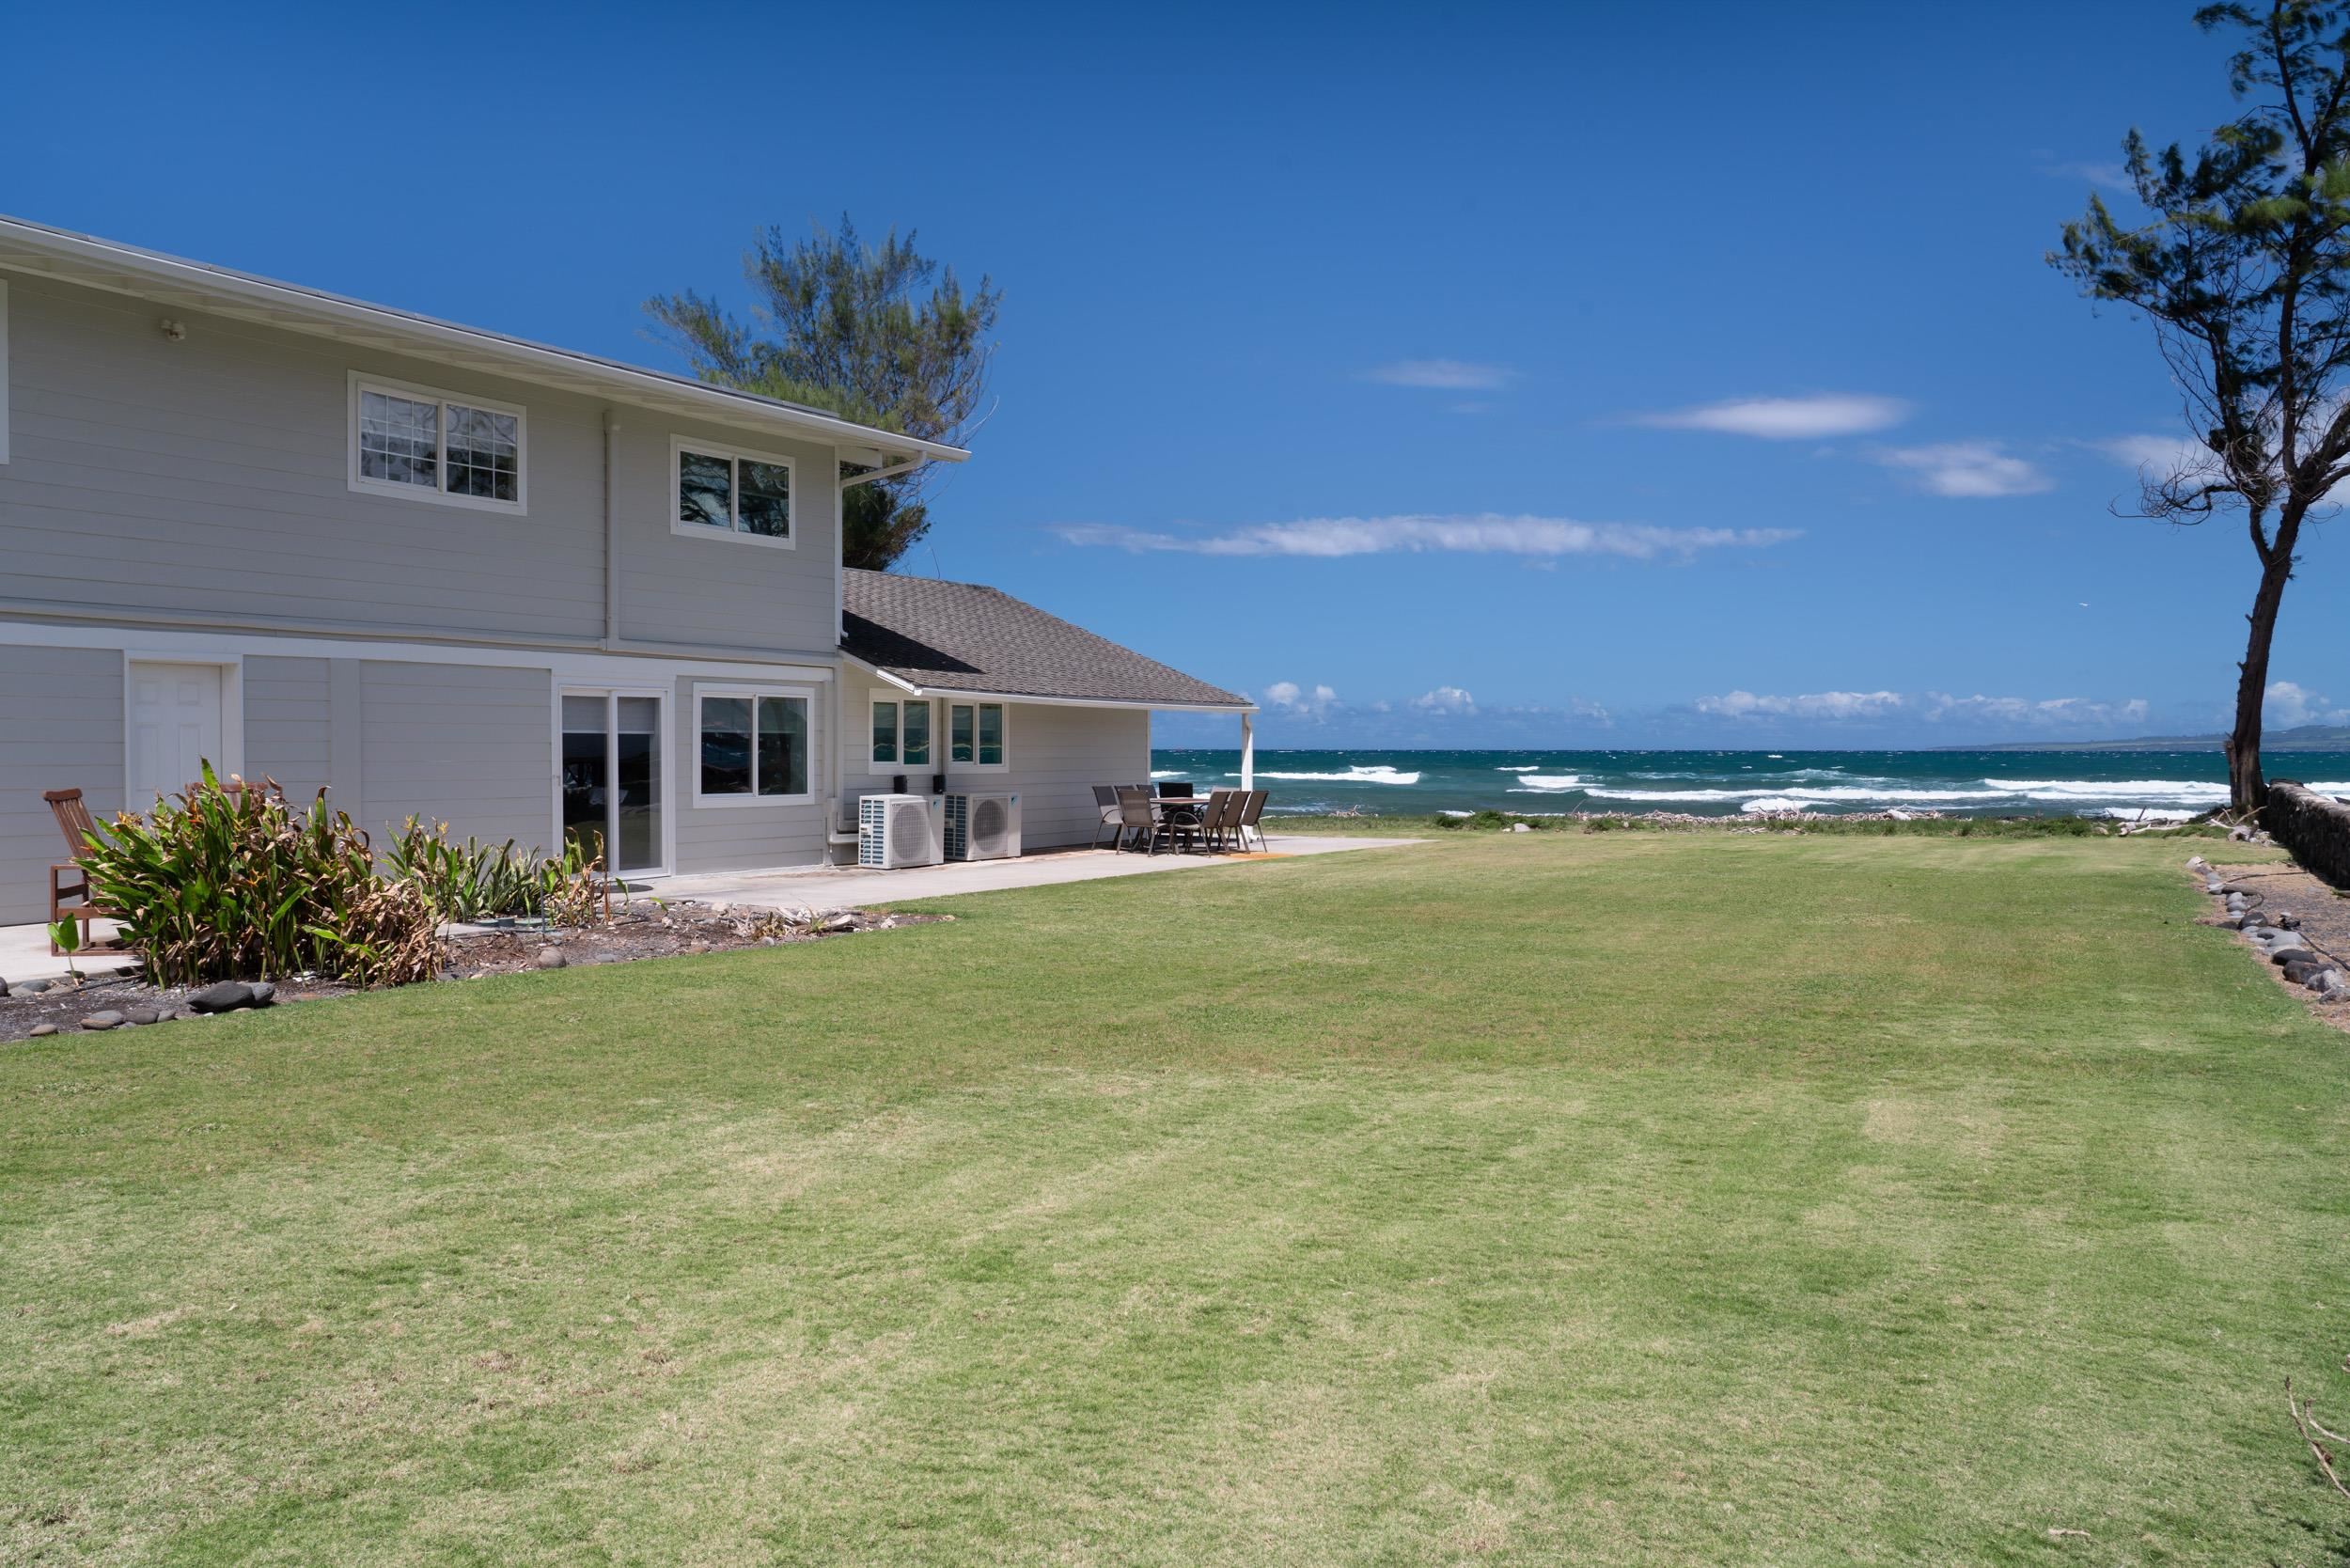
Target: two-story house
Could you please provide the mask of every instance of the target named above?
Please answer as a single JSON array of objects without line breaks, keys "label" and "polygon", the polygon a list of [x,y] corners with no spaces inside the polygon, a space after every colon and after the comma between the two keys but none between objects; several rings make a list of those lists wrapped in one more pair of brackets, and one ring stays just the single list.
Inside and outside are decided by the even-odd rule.
[{"label": "two-story house", "polygon": [[588,836],[630,876],[819,864],[842,852],[844,800],[894,785],[1019,791],[1028,846],[1086,842],[1099,823],[1090,786],[1147,776],[1152,710],[1252,713],[1251,704],[988,588],[842,569],[838,523],[843,484],[967,454],[802,407],[20,221],[0,218],[0,923],[43,917],[45,869],[62,848],[40,792],[77,786],[101,815],[180,791],[207,760],[222,772],[275,778],[296,799],[320,791],[380,838],[411,815],[450,823],[456,833],[544,847]]}]

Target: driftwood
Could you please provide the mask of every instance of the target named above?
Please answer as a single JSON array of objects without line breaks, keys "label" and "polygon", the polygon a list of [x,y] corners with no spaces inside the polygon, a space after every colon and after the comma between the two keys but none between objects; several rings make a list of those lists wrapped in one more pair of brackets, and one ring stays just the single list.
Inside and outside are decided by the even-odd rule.
[{"label": "driftwood", "polygon": [[[2326,1478],[2335,1490],[2346,1498],[2350,1498],[2350,1486],[2346,1486],[2336,1467],[2334,1452],[2326,1446],[2329,1443],[2350,1446],[2350,1439],[2329,1430],[2317,1420],[2313,1400],[2295,1395],[2292,1380],[2288,1375],[2284,1384],[2290,1416]],[[2350,1372],[2350,1359],[2345,1359],[2344,1372]]]}]

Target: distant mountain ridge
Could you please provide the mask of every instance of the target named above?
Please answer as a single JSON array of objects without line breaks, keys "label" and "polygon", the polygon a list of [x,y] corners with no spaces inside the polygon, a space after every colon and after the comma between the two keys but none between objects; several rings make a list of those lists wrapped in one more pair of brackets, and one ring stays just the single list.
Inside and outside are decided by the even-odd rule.
[{"label": "distant mountain ridge", "polygon": [[[1966,751],[1988,753],[2218,751],[2222,746],[2222,734],[2194,736],[2160,736],[2100,742],[2033,742],[1932,748],[1938,751]],[[2265,734],[2262,743],[2263,753],[2324,752],[2350,751],[2350,727],[2308,725]]]}]

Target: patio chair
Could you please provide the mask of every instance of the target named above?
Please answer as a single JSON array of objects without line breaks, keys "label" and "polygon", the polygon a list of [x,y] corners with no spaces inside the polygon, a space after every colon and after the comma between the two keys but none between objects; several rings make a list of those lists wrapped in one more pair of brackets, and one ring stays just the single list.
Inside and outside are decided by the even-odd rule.
[{"label": "patio chair", "polygon": [[1117,790],[1120,832],[1118,847],[1121,849],[1142,848],[1154,855],[1160,839],[1166,833],[1165,825],[1155,811],[1148,789],[1120,786]]},{"label": "patio chair", "polygon": [[1230,836],[1238,824],[1246,798],[1241,792],[1220,788],[1212,791],[1202,816],[1201,834],[1205,847],[1212,853],[1221,852],[1230,841]]},{"label": "patio chair", "polygon": [[[87,837],[97,829],[79,788],[42,792],[66,840],[71,859],[64,863],[53,863],[49,869],[49,924],[54,928],[59,920],[72,918],[81,929],[81,948],[86,951],[94,946],[91,919],[110,917],[110,912],[93,899],[81,858],[87,851]],[[53,929],[50,941],[51,956],[60,956],[63,950],[56,944]]]},{"label": "patio chair", "polygon": [[1119,802],[1119,786],[1096,785],[1091,787],[1099,820],[1092,848],[1101,849],[1103,831],[1107,830],[1111,836],[1113,848],[1122,830],[1123,823]]},{"label": "patio chair", "polygon": [[1248,792],[1240,819],[1234,828],[1243,852],[1247,851],[1247,832],[1253,828],[1257,833],[1258,852],[1265,852],[1265,841],[1260,820],[1269,795],[1269,791],[1258,790]]}]

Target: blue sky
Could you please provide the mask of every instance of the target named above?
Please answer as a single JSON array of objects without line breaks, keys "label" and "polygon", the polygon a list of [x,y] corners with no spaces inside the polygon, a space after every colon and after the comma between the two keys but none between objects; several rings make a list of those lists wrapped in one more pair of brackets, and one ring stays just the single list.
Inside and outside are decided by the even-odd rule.
[{"label": "blue sky", "polygon": [[[926,249],[1006,290],[994,412],[970,465],[937,487],[935,537],[908,568],[997,586],[1266,703],[1269,745],[1910,745],[2213,728],[2228,711],[2254,563],[2238,528],[2174,531],[2108,513],[2136,492],[2132,451],[2178,437],[2181,416],[2143,324],[2089,307],[2040,259],[2138,123],[2156,137],[2193,136],[2229,114],[2219,44],[2188,24],[2190,5],[2097,5],[1227,8],[401,8],[397,39],[368,8],[186,14],[44,8],[10,19],[11,55],[47,63],[0,100],[1,211],[539,338],[675,368],[643,328],[643,298],[690,285],[740,297],[739,256],[757,227],[853,213],[863,227],[916,227]],[[2350,637],[2339,524],[2310,544],[2279,637],[2271,722],[2350,719]],[[1229,742],[1231,725],[1161,721],[1166,742]]]}]

